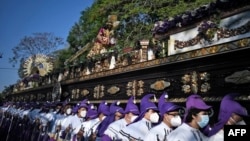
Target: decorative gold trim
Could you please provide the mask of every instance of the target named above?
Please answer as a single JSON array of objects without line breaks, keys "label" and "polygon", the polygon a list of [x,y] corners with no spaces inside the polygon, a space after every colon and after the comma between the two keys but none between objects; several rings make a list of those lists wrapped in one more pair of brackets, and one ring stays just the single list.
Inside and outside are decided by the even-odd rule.
[{"label": "decorative gold trim", "polygon": [[83,89],[81,92],[82,97],[83,96],[86,96],[90,93],[88,89]]}]

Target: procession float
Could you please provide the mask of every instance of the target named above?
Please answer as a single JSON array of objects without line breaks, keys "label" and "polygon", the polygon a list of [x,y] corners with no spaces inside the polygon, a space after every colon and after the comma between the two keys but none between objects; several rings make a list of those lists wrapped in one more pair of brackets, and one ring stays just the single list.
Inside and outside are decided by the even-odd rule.
[{"label": "procession float", "polygon": [[[41,55],[33,56],[25,62],[25,70],[29,83],[24,84],[25,81],[16,85],[12,94],[7,97],[10,101],[18,102],[47,101],[63,101],[68,98],[75,103],[84,99],[87,99],[93,103],[99,103],[103,100],[110,102],[117,100],[124,104],[131,95],[135,96],[137,101],[145,94],[151,93],[155,94],[157,99],[164,92],[168,92],[168,100],[173,102],[184,103],[190,94],[198,94],[202,96],[205,101],[217,106],[224,95],[230,93],[238,93],[241,95],[236,99],[249,106],[250,94],[250,8],[249,1],[240,0],[233,8],[224,8],[232,5],[231,1],[218,3],[212,2],[174,17],[164,20],[156,22],[152,30],[152,39],[142,39],[138,41],[139,48],[131,47],[124,47],[121,53],[114,50],[109,50],[116,42],[113,32],[119,24],[119,16],[115,15],[110,15],[105,25],[100,29],[96,39],[86,45],[67,60],[64,65],[70,64],[61,71],[57,72],[53,71],[53,63],[48,57]],[[88,51],[87,61],[74,65],[74,61],[81,56],[82,53]],[[40,77],[36,80],[36,72],[39,72]],[[220,11],[219,17],[216,11]]]}]

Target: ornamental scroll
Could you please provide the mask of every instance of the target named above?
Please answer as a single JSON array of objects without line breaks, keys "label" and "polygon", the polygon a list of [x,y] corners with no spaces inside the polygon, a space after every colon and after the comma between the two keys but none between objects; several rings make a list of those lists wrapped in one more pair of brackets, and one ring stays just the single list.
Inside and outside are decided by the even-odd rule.
[{"label": "ornamental scroll", "polygon": [[250,11],[246,11],[241,13],[225,18],[220,21],[220,24],[217,24],[212,21],[204,21],[200,23],[197,27],[178,33],[170,35],[170,39],[168,42],[168,55],[172,55],[186,52],[202,48],[220,44],[234,41],[239,40],[246,38],[250,36]]}]

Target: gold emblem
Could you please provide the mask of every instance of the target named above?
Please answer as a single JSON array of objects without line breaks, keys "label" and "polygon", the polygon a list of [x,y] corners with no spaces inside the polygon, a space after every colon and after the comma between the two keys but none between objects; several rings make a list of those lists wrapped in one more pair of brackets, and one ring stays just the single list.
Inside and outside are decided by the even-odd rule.
[{"label": "gold emblem", "polygon": [[106,91],[110,94],[113,95],[120,91],[120,88],[116,86],[113,86],[111,87]]},{"label": "gold emblem", "polygon": [[159,80],[161,81],[157,81],[150,85],[150,88],[158,91],[159,90],[163,90],[168,87],[170,86],[170,82],[167,82],[163,80]]}]

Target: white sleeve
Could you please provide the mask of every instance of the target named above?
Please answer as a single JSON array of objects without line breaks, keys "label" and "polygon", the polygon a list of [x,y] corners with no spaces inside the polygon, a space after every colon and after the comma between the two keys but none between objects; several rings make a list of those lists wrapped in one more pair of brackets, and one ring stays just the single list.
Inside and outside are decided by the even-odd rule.
[{"label": "white sleeve", "polygon": [[117,138],[117,134],[120,132],[115,131],[111,126],[107,126],[109,127],[105,130],[104,134],[108,135],[111,139]]},{"label": "white sleeve", "polygon": [[72,118],[69,116],[63,119],[62,120],[61,125],[61,129],[64,130],[70,125],[71,121],[70,119]]}]

